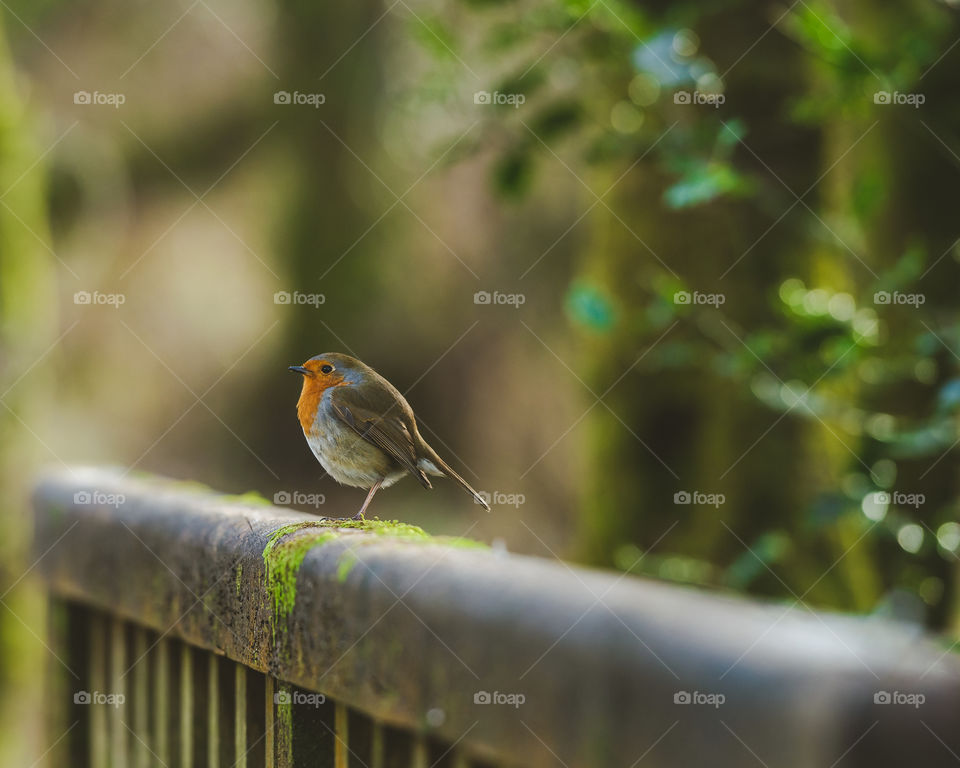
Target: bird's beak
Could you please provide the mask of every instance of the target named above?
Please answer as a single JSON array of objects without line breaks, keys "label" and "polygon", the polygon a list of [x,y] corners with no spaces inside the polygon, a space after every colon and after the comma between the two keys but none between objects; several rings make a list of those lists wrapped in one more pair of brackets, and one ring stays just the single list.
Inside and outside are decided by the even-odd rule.
[{"label": "bird's beak", "polygon": [[304,375],[311,375],[311,372],[306,368],[302,366],[289,366],[288,369],[289,371],[296,372],[300,373]]}]

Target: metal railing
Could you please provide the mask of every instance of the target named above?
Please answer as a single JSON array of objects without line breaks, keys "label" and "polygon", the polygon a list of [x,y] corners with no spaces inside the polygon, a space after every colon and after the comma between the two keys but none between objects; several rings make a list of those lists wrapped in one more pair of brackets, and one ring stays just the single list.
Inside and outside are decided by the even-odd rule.
[{"label": "metal railing", "polygon": [[801,605],[768,605],[426,537],[407,527],[329,528],[307,514],[157,478],[130,477],[105,469],[78,468],[44,475],[35,492],[37,570],[43,573],[51,595],[50,645],[56,677],[49,712],[68,733],[50,754],[50,765],[134,767],[319,766],[382,768],[468,766],[763,766],[770,768],[955,764],[960,753],[960,665],[948,649],[906,628],[870,620],[814,613]]}]

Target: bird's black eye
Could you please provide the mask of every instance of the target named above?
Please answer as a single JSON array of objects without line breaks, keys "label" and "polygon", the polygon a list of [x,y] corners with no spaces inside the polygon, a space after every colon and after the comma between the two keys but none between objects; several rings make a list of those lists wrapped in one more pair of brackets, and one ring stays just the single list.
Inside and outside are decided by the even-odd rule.
[{"label": "bird's black eye", "polygon": [[326,364],[325,364],[320,369],[322,373],[327,374],[331,373],[334,369],[332,365]]}]

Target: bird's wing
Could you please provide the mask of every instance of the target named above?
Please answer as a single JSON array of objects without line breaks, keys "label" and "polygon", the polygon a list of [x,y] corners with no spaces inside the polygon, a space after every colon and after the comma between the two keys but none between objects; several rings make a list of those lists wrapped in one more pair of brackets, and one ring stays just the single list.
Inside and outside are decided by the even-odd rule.
[{"label": "bird's wing", "polygon": [[396,412],[381,415],[372,410],[362,397],[349,387],[335,387],[330,394],[331,408],[334,416],[354,431],[358,435],[390,456],[406,469],[426,488],[432,488],[430,481],[417,464],[418,460],[414,440],[398,408]]}]

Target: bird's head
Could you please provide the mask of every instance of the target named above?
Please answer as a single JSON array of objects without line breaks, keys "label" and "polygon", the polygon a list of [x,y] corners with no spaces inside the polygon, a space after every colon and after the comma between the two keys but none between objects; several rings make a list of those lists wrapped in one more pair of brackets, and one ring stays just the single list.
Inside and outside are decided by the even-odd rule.
[{"label": "bird's head", "polygon": [[297,406],[299,418],[305,430],[309,430],[324,392],[331,387],[342,386],[359,383],[362,379],[360,368],[364,365],[352,357],[338,353],[324,353],[311,358],[301,365],[288,366],[288,370],[301,374],[303,378],[303,386]]},{"label": "bird's head", "polygon": [[304,379],[304,391],[314,391],[321,392],[332,386],[355,385],[362,384],[372,371],[360,361],[347,355],[339,353],[324,353],[315,356],[298,366],[289,366],[288,370],[301,374]]}]

